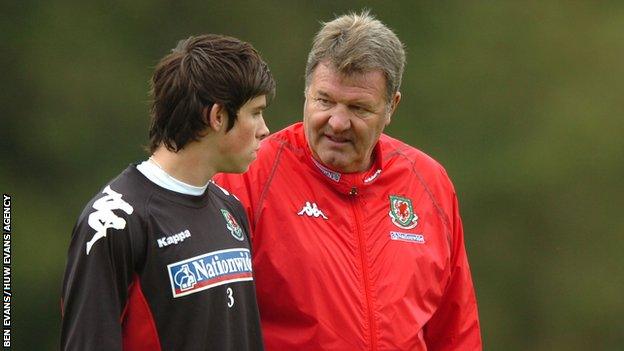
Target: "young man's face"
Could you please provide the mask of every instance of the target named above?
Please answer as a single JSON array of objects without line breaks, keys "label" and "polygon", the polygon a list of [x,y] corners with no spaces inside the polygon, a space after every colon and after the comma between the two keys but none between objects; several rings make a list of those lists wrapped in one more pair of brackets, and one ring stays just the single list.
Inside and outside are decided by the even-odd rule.
[{"label": "young man's face", "polygon": [[[356,73],[346,76],[338,72],[331,66],[321,62],[312,74],[311,80],[307,90],[304,108],[304,127],[306,136],[313,155],[317,160],[337,171],[347,173],[364,171],[370,167],[372,160],[372,152],[385,126],[389,124],[392,111],[387,104],[385,77],[381,71],[373,71],[360,74]],[[394,99],[395,107],[401,97],[398,92]]]},{"label": "young man's face", "polygon": [[270,134],[263,117],[263,112],[266,107],[266,95],[261,95],[250,100],[239,109],[237,119],[232,129],[223,134],[223,138],[219,150],[223,159],[223,164],[220,171],[227,173],[241,173],[246,171],[250,163],[256,158],[259,147],[260,141]]}]

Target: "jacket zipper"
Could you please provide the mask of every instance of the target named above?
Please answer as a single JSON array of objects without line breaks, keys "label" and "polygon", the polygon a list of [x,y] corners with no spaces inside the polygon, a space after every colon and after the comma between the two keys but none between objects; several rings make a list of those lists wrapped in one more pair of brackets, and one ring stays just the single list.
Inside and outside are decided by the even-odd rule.
[{"label": "jacket zipper", "polygon": [[360,256],[362,268],[363,283],[364,287],[366,303],[368,315],[370,339],[370,350],[376,350],[376,330],[373,305],[372,300],[372,294],[369,282],[369,275],[366,257],[366,250],[365,239],[361,229],[361,218],[357,202],[358,191],[356,187],[352,187],[349,193],[351,199],[352,209],[355,217],[356,229],[360,250]]}]

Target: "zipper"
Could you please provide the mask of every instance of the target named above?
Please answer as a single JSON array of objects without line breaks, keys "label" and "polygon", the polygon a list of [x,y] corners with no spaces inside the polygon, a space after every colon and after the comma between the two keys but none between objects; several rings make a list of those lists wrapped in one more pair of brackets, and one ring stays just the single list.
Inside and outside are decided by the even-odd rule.
[{"label": "zipper", "polygon": [[369,325],[369,330],[370,350],[376,350],[376,327],[375,323],[371,289],[368,276],[369,276],[368,267],[366,257],[366,248],[364,234],[363,236],[361,225],[361,216],[357,201],[358,190],[356,187],[352,187],[349,193],[356,224],[356,234],[357,234],[360,251],[360,256],[363,280]]}]

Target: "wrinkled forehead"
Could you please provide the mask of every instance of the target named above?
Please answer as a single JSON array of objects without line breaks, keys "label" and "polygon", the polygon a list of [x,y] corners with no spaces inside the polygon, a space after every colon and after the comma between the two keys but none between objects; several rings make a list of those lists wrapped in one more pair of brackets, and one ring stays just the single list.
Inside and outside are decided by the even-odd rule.
[{"label": "wrinkled forehead", "polygon": [[386,79],[384,74],[381,70],[341,72],[336,69],[333,65],[325,63],[321,63],[313,70],[307,89],[321,90],[326,93],[335,93],[360,92],[377,97],[385,98]]}]

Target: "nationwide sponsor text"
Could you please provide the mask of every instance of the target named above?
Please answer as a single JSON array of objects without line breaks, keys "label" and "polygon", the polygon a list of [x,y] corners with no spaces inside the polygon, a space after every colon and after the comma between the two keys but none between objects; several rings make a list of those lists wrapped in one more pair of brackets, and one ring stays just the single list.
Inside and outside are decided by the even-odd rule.
[{"label": "nationwide sponsor text", "polygon": [[216,251],[171,264],[167,265],[173,296],[178,297],[187,295],[228,283],[242,281],[248,281],[253,280],[252,273],[252,266],[250,250],[242,248]]}]

